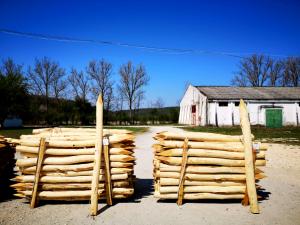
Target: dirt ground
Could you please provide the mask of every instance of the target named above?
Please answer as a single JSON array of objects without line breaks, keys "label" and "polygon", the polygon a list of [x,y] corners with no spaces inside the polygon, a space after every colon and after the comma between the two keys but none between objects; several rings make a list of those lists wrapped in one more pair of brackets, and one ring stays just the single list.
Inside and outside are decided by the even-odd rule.
[{"label": "dirt ground", "polygon": [[265,188],[265,193],[269,192],[269,199],[260,202],[261,214],[254,215],[249,212],[249,207],[243,207],[239,202],[213,202],[209,201],[203,202],[188,202],[179,208],[174,201],[164,202],[159,202],[152,196],[152,159],[153,157],[151,147],[153,143],[152,137],[156,132],[166,130],[175,130],[179,128],[165,127],[151,127],[148,132],[138,135],[136,139],[137,148],[135,154],[137,158],[137,164],[135,168],[137,179],[135,196],[131,199],[120,202],[116,202],[114,206],[106,208],[104,203],[99,203],[100,215],[94,218],[88,216],[89,210],[89,204],[80,202],[78,203],[49,203],[42,205],[35,209],[31,209],[26,201],[21,199],[12,199],[4,202],[0,202],[0,224],[48,224],[126,224],[168,224],[172,225],[179,224],[271,224],[293,225],[300,224],[300,150],[299,146],[290,146],[275,144],[271,145],[267,155],[267,167],[264,169],[267,176],[260,184]]}]

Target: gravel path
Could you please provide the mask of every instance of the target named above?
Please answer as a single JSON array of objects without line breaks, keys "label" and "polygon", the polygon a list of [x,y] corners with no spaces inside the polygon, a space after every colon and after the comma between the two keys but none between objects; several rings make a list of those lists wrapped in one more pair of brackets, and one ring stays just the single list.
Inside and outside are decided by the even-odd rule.
[{"label": "gravel path", "polygon": [[150,127],[148,132],[138,135],[136,139],[137,150],[135,154],[137,158],[137,164],[135,168],[137,179],[135,198],[129,200],[116,203],[113,207],[107,207],[102,203],[100,204],[101,214],[94,218],[88,216],[89,208],[89,204],[77,203],[70,203],[64,204],[58,203],[46,204],[34,209],[30,209],[28,203],[21,199],[14,199],[4,202],[0,202],[0,224],[80,224],[168,224],[172,225],[179,224],[288,224],[300,224],[300,151],[299,147],[293,147],[282,145],[271,145],[267,155],[268,161],[265,170],[267,177],[260,183],[270,194],[269,200],[265,200],[260,203],[261,214],[255,215],[249,213],[249,208],[241,206],[239,203],[221,202],[189,202],[180,207],[177,206],[175,202],[157,202],[152,195],[152,164],[153,154],[150,146],[155,142],[152,138],[156,132],[167,130],[180,130],[177,128],[167,127]]}]

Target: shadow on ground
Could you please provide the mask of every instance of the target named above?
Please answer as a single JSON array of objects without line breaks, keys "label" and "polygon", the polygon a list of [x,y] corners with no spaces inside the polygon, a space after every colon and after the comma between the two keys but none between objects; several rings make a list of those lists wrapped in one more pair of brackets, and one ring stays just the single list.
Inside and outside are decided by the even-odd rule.
[{"label": "shadow on ground", "polygon": [[[129,198],[125,199],[113,199],[113,206],[109,206],[105,204],[105,200],[100,200],[99,203],[99,207],[98,214],[100,214],[104,212],[115,205],[119,204],[120,203],[140,203],[142,198],[145,198],[152,195],[153,193],[153,179],[139,179],[137,178],[134,185],[135,191],[133,196]],[[41,207],[44,205],[71,204],[90,204],[90,200],[85,200],[87,201],[39,201],[37,207]],[[27,204],[30,202],[26,201],[23,203]]]},{"label": "shadow on ground", "polygon": [[15,174],[14,173],[14,169],[16,161],[14,157],[15,153],[15,149],[9,145],[7,143],[6,146],[0,149],[0,202],[7,201],[16,198],[14,195],[15,193],[14,189],[9,186],[13,184],[13,183],[10,179],[14,178]]}]

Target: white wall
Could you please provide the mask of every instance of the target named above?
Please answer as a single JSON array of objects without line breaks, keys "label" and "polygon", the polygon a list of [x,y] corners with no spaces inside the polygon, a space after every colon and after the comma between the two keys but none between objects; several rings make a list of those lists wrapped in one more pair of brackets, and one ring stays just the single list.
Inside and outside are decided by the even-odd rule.
[{"label": "white wall", "polygon": [[[203,126],[207,125],[216,125],[216,114],[218,119],[218,126],[226,126],[239,125],[240,121],[239,114],[239,107],[234,104],[235,102],[239,102],[239,100],[231,101],[233,100],[228,101],[228,106],[224,107],[220,107],[217,101],[213,101],[207,102],[207,98],[194,86],[190,85],[187,89],[181,101],[180,105],[179,124],[184,124],[193,125],[192,105],[196,105],[196,112],[195,125],[199,125]],[[276,103],[273,101],[259,101],[246,101],[250,117],[250,123],[253,125],[265,125],[266,121],[265,114],[265,107],[282,108],[283,112],[283,125],[290,125],[297,126],[297,112],[298,114],[298,126],[300,126],[300,110],[299,101],[276,101]]]},{"label": "white wall", "polygon": [[[265,111],[267,107],[282,108],[283,116],[283,125],[290,125],[297,126],[297,111],[298,113],[298,125],[300,125],[300,108],[298,102],[292,101],[276,101],[276,103],[268,101],[246,101],[249,114],[250,118],[250,123],[253,125],[266,125]],[[218,126],[224,126],[239,125],[239,107],[234,105],[234,101],[228,101],[228,107],[223,107],[219,106],[219,102],[215,101],[216,102],[209,102],[209,111],[208,109],[209,123],[211,125],[216,125],[216,113],[218,120]]]},{"label": "white wall", "polygon": [[186,124],[191,125],[193,124],[192,105],[196,105],[196,111],[194,121],[196,126],[197,125],[205,125],[206,115],[206,98],[203,94],[202,95],[198,89],[191,85],[189,85],[180,103],[180,105],[179,124]]}]

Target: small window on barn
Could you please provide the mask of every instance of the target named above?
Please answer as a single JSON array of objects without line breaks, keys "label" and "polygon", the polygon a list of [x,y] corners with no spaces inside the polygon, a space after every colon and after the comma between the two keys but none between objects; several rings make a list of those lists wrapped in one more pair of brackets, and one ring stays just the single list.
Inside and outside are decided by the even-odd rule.
[{"label": "small window on barn", "polygon": [[219,107],[227,107],[228,106],[228,102],[219,102]]},{"label": "small window on barn", "polygon": [[236,102],[234,103],[236,107],[238,107],[240,103],[241,102]]},{"label": "small window on barn", "polygon": [[298,102],[298,106],[300,107],[300,102]]}]

